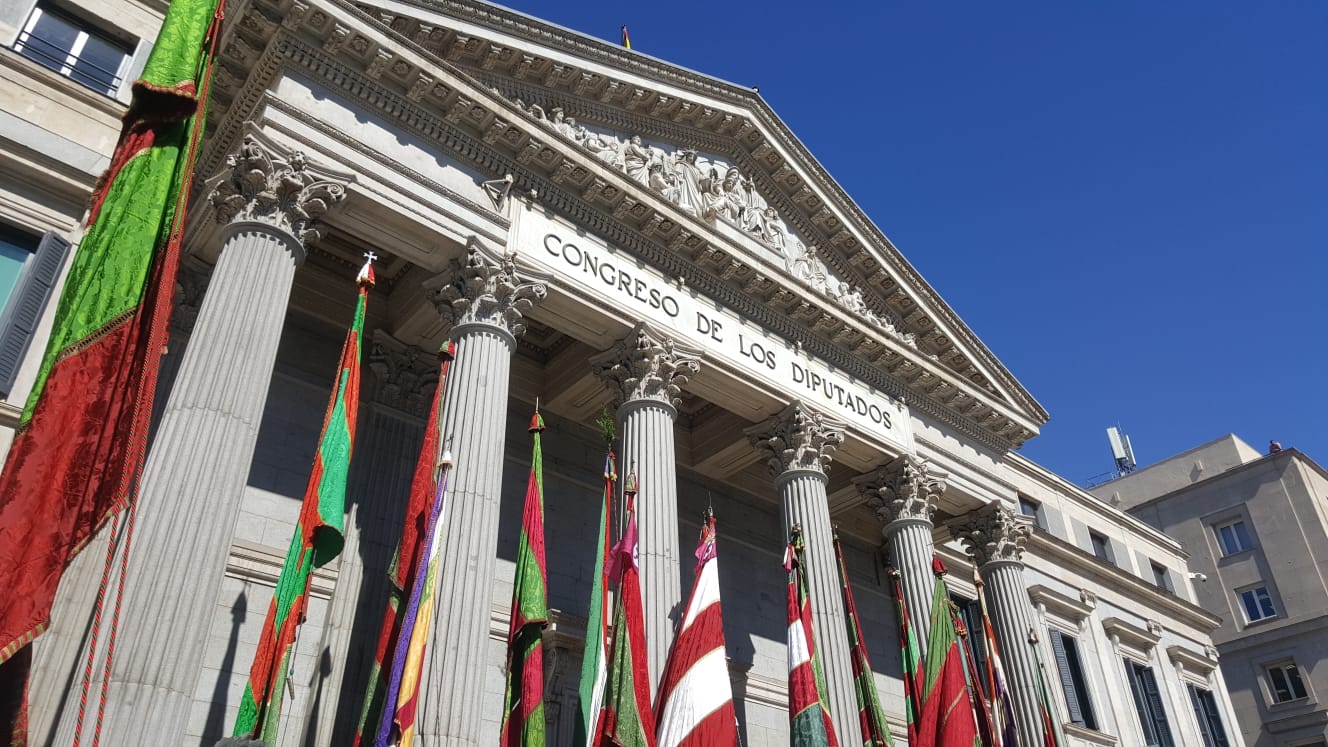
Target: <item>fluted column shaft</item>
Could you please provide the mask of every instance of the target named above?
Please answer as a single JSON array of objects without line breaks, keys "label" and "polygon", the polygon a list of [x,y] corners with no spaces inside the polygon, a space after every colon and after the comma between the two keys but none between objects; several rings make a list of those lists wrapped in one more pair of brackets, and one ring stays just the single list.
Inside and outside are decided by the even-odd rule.
[{"label": "fluted column shaft", "polygon": [[305,252],[294,236],[263,223],[232,223],[226,230],[222,251],[144,469],[133,548],[130,554],[117,654],[112,668],[107,711],[107,732],[115,743],[178,744],[183,738],[207,640],[265,404],[294,273]]},{"label": "fluted column shaft", "polygon": [[622,455],[620,470],[636,469],[639,488],[636,504],[639,538],[638,548],[652,698],[656,691],[666,663],[681,602],[679,534],[674,430],[676,411],[672,406],[653,400],[641,399],[624,403],[618,411]]},{"label": "fluted column shaft", "polygon": [[1044,727],[1041,718],[1037,662],[1029,636],[1036,626],[1033,608],[1028,597],[1022,561],[996,561],[983,565],[980,569],[1003,663],[1006,671],[1019,729],[1024,744],[1041,744]]},{"label": "fluted column shaft", "polygon": [[843,442],[843,426],[797,401],[764,422],[745,430],[750,441],[765,454],[781,502],[785,534],[796,524],[801,525],[805,548],[805,574],[812,603],[814,647],[820,657],[828,691],[825,695],[840,743],[849,743],[859,732],[859,720],[852,663],[827,494],[827,473],[833,450]]},{"label": "fluted column shaft", "polygon": [[925,649],[931,626],[932,606],[936,582],[931,563],[935,554],[931,520],[913,518],[893,521],[884,528],[883,533],[887,541],[890,558],[899,574],[910,625],[920,644]]},{"label": "fluted column shaft", "polygon": [[834,533],[828,505],[826,474],[816,470],[789,470],[775,479],[775,486],[781,500],[785,534],[795,525],[801,525],[806,548],[806,577],[812,602],[815,645],[820,656],[828,690],[826,696],[841,744],[849,744],[859,733],[855,685],[842,594],[834,548]]},{"label": "fluted column shaft", "polygon": [[699,370],[699,350],[678,343],[658,329],[642,321],[611,349],[591,359],[592,369],[617,393],[620,404],[617,413],[621,451],[620,472],[636,470],[639,490],[636,505],[639,539],[639,565],[642,586],[651,690],[653,696],[665,666],[681,609],[680,559],[674,424],[682,385]]},{"label": "fluted column shaft", "polygon": [[442,519],[440,575],[437,582],[435,615],[425,657],[418,718],[421,742],[442,747],[481,746],[484,682],[492,677],[487,671],[489,627],[495,571],[511,361],[522,326],[521,314],[546,293],[543,285],[518,279],[513,256],[497,257],[472,241],[464,264],[457,262],[436,284],[435,302],[451,329],[455,350],[445,394],[440,434],[455,458]]},{"label": "fluted column shaft", "polygon": [[1024,545],[1032,530],[1031,519],[1015,512],[997,501],[978,510],[950,521],[948,525],[954,535],[962,541],[979,570],[1014,706],[1016,720],[1022,744],[1042,744],[1043,729],[1036,653],[1029,636],[1037,629],[1035,613],[1027,592],[1022,559]]},{"label": "fluted column shaft", "polygon": [[945,475],[927,462],[912,455],[905,454],[874,470],[853,480],[864,500],[876,513],[888,546],[891,561],[899,573],[910,624],[924,649],[931,627],[932,602],[936,583],[932,568],[934,553],[933,518],[937,502],[945,489]]}]

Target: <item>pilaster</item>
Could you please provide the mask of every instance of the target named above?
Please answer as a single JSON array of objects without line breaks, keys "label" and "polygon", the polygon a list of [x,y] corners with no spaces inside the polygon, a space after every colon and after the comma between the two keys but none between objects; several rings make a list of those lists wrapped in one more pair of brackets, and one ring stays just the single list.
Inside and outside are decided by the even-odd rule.
[{"label": "pilaster", "polygon": [[[251,125],[238,152],[228,157],[226,170],[207,183],[217,219],[223,223],[221,251],[146,462],[137,504],[137,523],[129,560],[119,637],[109,684],[105,736],[115,744],[177,744],[182,743],[209,632],[264,407],[295,270],[305,258],[306,243],[319,238],[318,219],[343,198],[352,175],[323,169],[268,140]],[[55,741],[72,744],[72,723]]]},{"label": "pilaster", "polygon": [[745,430],[749,440],[765,457],[782,505],[785,534],[800,523],[806,547],[807,580],[812,600],[815,646],[821,657],[827,684],[830,710],[837,733],[844,739],[858,732],[858,716],[851,656],[846,631],[846,621],[833,541],[833,531],[826,492],[827,476],[833,452],[843,441],[843,425],[796,401],[779,413]]},{"label": "pilaster", "polygon": [[623,469],[635,469],[639,477],[636,507],[640,541],[639,554],[652,696],[663,672],[681,608],[680,560],[674,427],[681,388],[699,369],[700,351],[677,342],[643,321],[612,349],[591,359],[592,368],[619,396],[617,415]]},{"label": "pilaster", "polygon": [[511,360],[518,336],[524,332],[523,314],[546,296],[545,278],[517,268],[515,255],[498,255],[471,238],[464,260],[453,260],[448,271],[425,284],[440,315],[450,326],[455,352],[443,405],[442,438],[450,439],[455,463],[442,518],[442,565],[437,587],[447,591],[440,595],[424,663],[418,733],[424,743],[446,747],[478,747],[482,741],[482,684],[487,678],[488,630],[494,580]]},{"label": "pilaster", "polygon": [[1040,744],[1043,740],[1043,723],[1040,711],[1038,658],[1035,650],[1037,623],[1034,610],[1028,595],[1022,558],[1025,545],[1032,532],[1032,520],[997,501],[948,522],[947,526],[962,543],[980,572],[998,643],[1009,682],[1021,744]]},{"label": "pilaster", "polygon": [[924,646],[931,627],[931,609],[935,583],[932,564],[934,554],[933,519],[938,500],[946,488],[945,475],[925,461],[911,454],[903,454],[882,466],[853,480],[864,500],[875,511],[888,545],[891,561],[899,571],[910,622]]}]

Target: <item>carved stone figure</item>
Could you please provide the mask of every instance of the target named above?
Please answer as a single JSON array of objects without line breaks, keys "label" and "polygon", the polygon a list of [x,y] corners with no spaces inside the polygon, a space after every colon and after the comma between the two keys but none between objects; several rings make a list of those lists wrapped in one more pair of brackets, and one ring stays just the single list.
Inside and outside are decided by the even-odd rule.
[{"label": "carved stone figure", "polygon": [[673,171],[677,178],[678,193],[675,202],[682,209],[694,215],[700,215],[703,207],[702,187],[701,183],[702,175],[700,168],[697,164],[697,153],[692,150],[683,150],[674,154],[674,164]]},{"label": "carved stone figure", "polygon": [[633,135],[623,149],[622,159],[624,170],[630,178],[644,185],[648,185],[649,180],[648,167],[651,157],[650,150],[642,144],[640,136]]}]

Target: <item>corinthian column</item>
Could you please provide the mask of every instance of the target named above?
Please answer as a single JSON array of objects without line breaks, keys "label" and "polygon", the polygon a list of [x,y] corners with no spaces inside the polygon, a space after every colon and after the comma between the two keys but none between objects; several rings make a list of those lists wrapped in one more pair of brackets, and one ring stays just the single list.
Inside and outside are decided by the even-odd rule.
[{"label": "corinthian column", "polygon": [[954,536],[961,540],[980,572],[1000,651],[1007,675],[1022,744],[1042,744],[1043,728],[1040,709],[1038,673],[1030,636],[1035,629],[1035,614],[1027,593],[1022,557],[1025,543],[1032,532],[1032,518],[1014,512],[998,501],[947,523]]},{"label": "corinthian column", "polygon": [[679,540],[674,428],[681,386],[699,370],[699,350],[680,345],[643,321],[612,349],[590,360],[595,372],[620,395],[617,416],[621,446],[620,470],[637,469],[639,490],[636,506],[640,541],[639,552],[652,696],[665,666],[675,627],[673,618],[681,602]]},{"label": "corinthian column", "polygon": [[480,745],[484,683],[497,675],[489,672],[488,632],[495,568],[511,358],[519,335],[524,334],[523,314],[546,295],[546,287],[515,267],[515,255],[498,256],[471,239],[464,261],[453,260],[450,270],[425,285],[433,289],[432,299],[444,321],[450,324],[455,353],[443,406],[442,438],[451,441],[454,463],[443,522],[438,602],[424,667],[418,723],[422,743],[444,747]]},{"label": "corinthian column", "polygon": [[815,647],[821,658],[828,689],[826,694],[837,733],[843,741],[858,732],[858,714],[852,665],[827,496],[827,474],[833,450],[843,443],[843,425],[795,401],[779,413],[745,431],[753,445],[764,454],[782,504],[785,537],[793,525],[800,523],[806,545],[807,579],[812,600]]},{"label": "corinthian column", "polygon": [[[320,236],[315,221],[344,196],[351,175],[314,167],[301,152],[285,152],[251,128],[223,173],[209,182],[217,219],[223,224],[221,251],[145,465],[137,507],[137,524],[129,559],[119,639],[110,677],[105,736],[113,744],[181,744],[184,736],[238,514],[265,403],[295,270],[305,259],[306,246]],[[70,729],[56,743],[73,743]]]},{"label": "corinthian column", "polygon": [[937,501],[945,489],[944,475],[914,455],[904,454],[867,474],[854,479],[865,501],[876,513],[889,549],[891,561],[899,572],[910,622],[924,648],[931,626],[931,608],[935,585],[932,569],[934,550],[933,535],[933,517]]},{"label": "corinthian column", "polygon": [[374,647],[389,593],[388,571],[398,544],[416,463],[439,371],[438,355],[402,343],[381,329],[374,331],[366,361],[373,374],[366,382],[367,405],[361,409],[349,487],[350,507],[346,523],[345,544],[339,560],[337,581],[324,630],[323,646],[330,654],[331,670],[317,685],[322,688],[321,701],[336,703],[339,707],[319,709],[306,729],[307,743],[321,745],[352,744],[375,655]]}]

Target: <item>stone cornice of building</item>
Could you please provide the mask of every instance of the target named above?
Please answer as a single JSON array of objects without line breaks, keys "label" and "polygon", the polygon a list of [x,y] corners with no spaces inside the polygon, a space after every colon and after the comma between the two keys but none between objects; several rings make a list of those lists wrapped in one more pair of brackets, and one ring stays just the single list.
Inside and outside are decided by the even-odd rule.
[{"label": "stone cornice of building", "polygon": [[1036,560],[1030,562],[1030,556],[1049,561],[1056,567],[1073,570],[1130,599],[1143,600],[1142,609],[1156,610],[1167,619],[1173,619],[1209,634],[1222,623],[1222,618],[1171,593],[1164,593],[1155,586],[1116,566],[1104,563],[1091,554],[1040,529],[1035,529],[1026,547],[1025,563],[1037,568]]},{"label": "stone cornice of building", "polygon": [[1216,645],[1222,656],[1229,657],[1251,648],[1272,647],[1275,643],[1308,640],[1317,636],[1318,639],[1328,639],[1328,615],[1320,615],[1298,620],[1273,620],[1255,626],[1254,631],[1247,635],[1245,630],[1234,632],[1229,640],[1217,641]]},{"label": "stone cornice of building", "polygon": [[1107,617],[1102,622],[1102,626],[1105,632],[1122,645],[1131,647],[1144,652],[1151,650],[1161,639],[1160,633],[1148,628],[1139,627],[1118,617]]},{"label": "stone cornice of building", "polygon": [[[289,65],[365,102],[403,127],[437,141],[487,174],[514,173],[519,184],[535,186],[542,202],[677,277],[694,279],[692,286],[790,340],[804,341],[807,351],[990,447],[1002,451],[1033,435],[1036,423],[917,353],[892,344],[876,333],[853,328],[846,320],[785,289],[783,283],[738,262],[732,253],[710,243],[708,227],[585,154],[562,153],[554,137],[502,98],[476,86],[468,76],[403,39],[387,39],[393,32],[341,0],[320,0],[318,9],[300,0],[283,10],[264,0],[255,0],[255,4],[242,9],[223,46],[213,113],[218,123],[200,173],[223,154],[239,134],[239,123],[257,114],[263,95],[284,65]],[[762,286],[778,304],[752,295],[753,286]],[[931,395],[944,384],[951,394],[944,402]],[[428,74],[436,70],[449,74],[446,83]],[[403,95],[384,83],[390,80],[406,91]],[[392,52],[382,47],[389,43],[401,47]],[[683,229],[689,221],[700,230]]]},{"label": "stone cornice of building", "polygon": [[[1328,471],[1307,455],[1295,448],[1285,448],[1281,451],[1270,454],[1265,454],[1256,459],[1229,468],[1224,471],[1211,475],[1130,507],[1129,512],[1133,512],[1158,503],[1207,486],[1215,481],[1227,479],[1242,472],[1260,468],[1278,461],[1301,463],[1320,475],[1323,479],[1328,480]],[[1101,487],[1107,487],[1112,483],[1104,483]],[[1177,457],[1172,457],[1165,461],[1173,460]]]},{"label": "stone cornice of building", "polygon": [[1202,677],[1206,676],[1219,667],[1216,648],[1210,653],[1197,653],[1179,645],[1171,645],[1166,648],[1166,652],[1170,661],[1186,670]]},{"label": "stone cornice of building", "polygon": [[1059,617],[1077,624],[1091,615],[1094,607],[1079,599],[1072,598],[1043,585],[1038,584],[1029,587],[1028,591],[1030,598],[1035,605],[1042,606]]},{"label": "stone cornice of building", "polygon": [[[998,380],[1005,393],[1044,424],[1048,414],[937,294],[758,94],[750,89],[644,55],[499,6],[473,0],[405,0],[399,4],[429,10],[538,45],[549,46],[612,70],[615,76],[535,59],[494,41],[461,36],[446,29],[433,29],[416,41],[450,59],[472,59],[480,69],[522,69],[511,77],[538,77],[546,88],[559,86],[576,96],[579,102],[597,101],[618,105],[622,109],[647,111],[652,118],[666,116],[721,136],[746,150],[743,166],[759,163],[774,182],[780,183],[801,209],[800,229],[817,226],[818,245],[837,248],[839,254],[824,252],[836,268],[846,275],[855,274],[876,284],[894,283],[890,270],[926,302],[927,310],[942,320],[948,333],[961,338],[982,362],[982,374]],[[682,89],[752,113],[757,123],[742,115],[693,104],[640,86],[626,74]],[[889,266],[888,272],[867,247],[878,247]],[[765,140],[764,132],[776,137],[779,149]],[[813,184],[807,185],[798,171],[807,171]],[[861,269],[861,274],[848,272],[851,264]],[[461,53],[451,51],[460,43]],[[544,65],[558,70],[542,71]],[[786,160],[780,150],[791,155]]]},{"label": "stone cornice of building", "polygon": [[1024,473],[1059,493],[1062,497],[1074,500],[1078,505],[1106,516],[1123,525],[1133,534],[1143,536],[1183,559],[1187,559],[1191,556],[1178,541],[1133,515],[1108,504],[1082,488],[1021,454],[1010,453],[1005,456],[1005,464]]},{"label": "stone cornice of building", "polygon": [[1104,747],[1110,747],[1118,744],[1118,737],[1099,731],[1079,726],[1066,722],[1061,725],[1068,735],[1092,745],[1101,745]]}]

